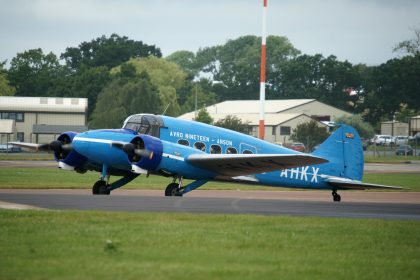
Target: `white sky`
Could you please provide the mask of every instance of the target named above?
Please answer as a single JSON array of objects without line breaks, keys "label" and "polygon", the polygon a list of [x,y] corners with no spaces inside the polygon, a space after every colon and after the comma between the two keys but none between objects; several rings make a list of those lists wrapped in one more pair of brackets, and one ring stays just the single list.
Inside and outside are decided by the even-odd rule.
[{"label": "white sky", "polygon": [[[0,0],[0,61],[13,58],[18,52],[39,47],[45,52],[51,51],[58,56],[68,47],[77,47],[82,41],[89,41],[102,35],[108,36],[113,33],[160,47],[165,57],[178,49],[196,51],[201,47],[224,44],[227,40],[250,34],[259,36],[261,32],[262,0],[112,0]],[[399,42],[413,37],[413,28],[420,27],[420,0],[268,0],[267,33],[271,35],[282,35],[287,37],[296,48],[307,54],[321,53],[325,56],[332,54],[342,61],[346,59],[353,63],[364,63],[370,65],[380,64],[398,55],[392,52],[392,48]]]}]

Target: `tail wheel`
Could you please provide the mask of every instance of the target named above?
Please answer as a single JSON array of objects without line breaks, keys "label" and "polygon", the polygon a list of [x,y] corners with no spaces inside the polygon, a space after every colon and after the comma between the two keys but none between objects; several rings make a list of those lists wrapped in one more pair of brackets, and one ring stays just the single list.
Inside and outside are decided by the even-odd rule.
[{"label": "tail wheel", "polygon": [[337,190],[333,190],[332,193],[334,203],[335,202],[340,202],[341,200],[341,196],[335,191]]}]

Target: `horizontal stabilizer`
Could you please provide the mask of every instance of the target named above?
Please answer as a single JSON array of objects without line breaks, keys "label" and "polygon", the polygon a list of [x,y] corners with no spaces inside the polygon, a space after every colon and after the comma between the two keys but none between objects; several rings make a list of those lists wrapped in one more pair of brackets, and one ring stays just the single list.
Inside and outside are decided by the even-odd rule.
[{"label": "horizontal stabilizer", "polygon": [[327,178],[326,181],[327,182],[334,187],[338,189],[345,190],[356,190],[377,189],[394,189],[407,190],[407,188],[400,187],[396,186],[390,186],[377,184],[365,183],[359,181],[342,178]]},{"label": "horizontal stabilizer", "polygon": [[308,154],[195,154],[187,158],[188,162],[194,165],[216,173],[223,176],[227,176],[231,177],[248,175],[281,170],[297,167],[324,163],[328,161],[320,157],[313,156]]}]

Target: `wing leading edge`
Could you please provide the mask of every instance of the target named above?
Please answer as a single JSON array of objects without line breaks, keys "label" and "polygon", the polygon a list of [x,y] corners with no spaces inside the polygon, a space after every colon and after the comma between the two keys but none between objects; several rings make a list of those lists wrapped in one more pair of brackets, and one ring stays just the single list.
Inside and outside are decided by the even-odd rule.
[{"label": "wing leading edge", "polygon": [[195,154],[187,158],[188,162],[194,165],[214,172],[224,176],[230,176],[230,177],[247,175],[282,170],[297,167],[324,163],[329,161],[322,158],[306,154],[216,154]]}]

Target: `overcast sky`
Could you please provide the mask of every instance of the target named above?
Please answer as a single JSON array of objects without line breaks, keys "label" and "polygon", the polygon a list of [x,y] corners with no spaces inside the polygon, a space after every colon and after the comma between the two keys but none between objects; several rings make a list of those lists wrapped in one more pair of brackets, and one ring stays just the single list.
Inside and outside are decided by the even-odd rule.
[{"label": "overcast sky", "polygon": [[[82,41],[89,41],[102,35],[108,36],[113,33],[160,47],[165,57],[176,50],[190,50],[195,52],[201,47],[223,44],[228,40],[247,34],[261,35],[262,0],[96,0],[0,0],[0,61],[13,58],[18,52],[39,47],[45,52],[51,51],[58,56],[68,47],[77,47]],[[399,42],[413,37],[413,28],[420,27],[420,0],[268,0],[267,34],[287,36],[292,44],[304,53],[311,54],[320,53],[326,56],[333,54],[341,60],[348,60],[353,63],[364,63],[370,65],[380,64],[398,55],[392,52],[392,48]]]}]

